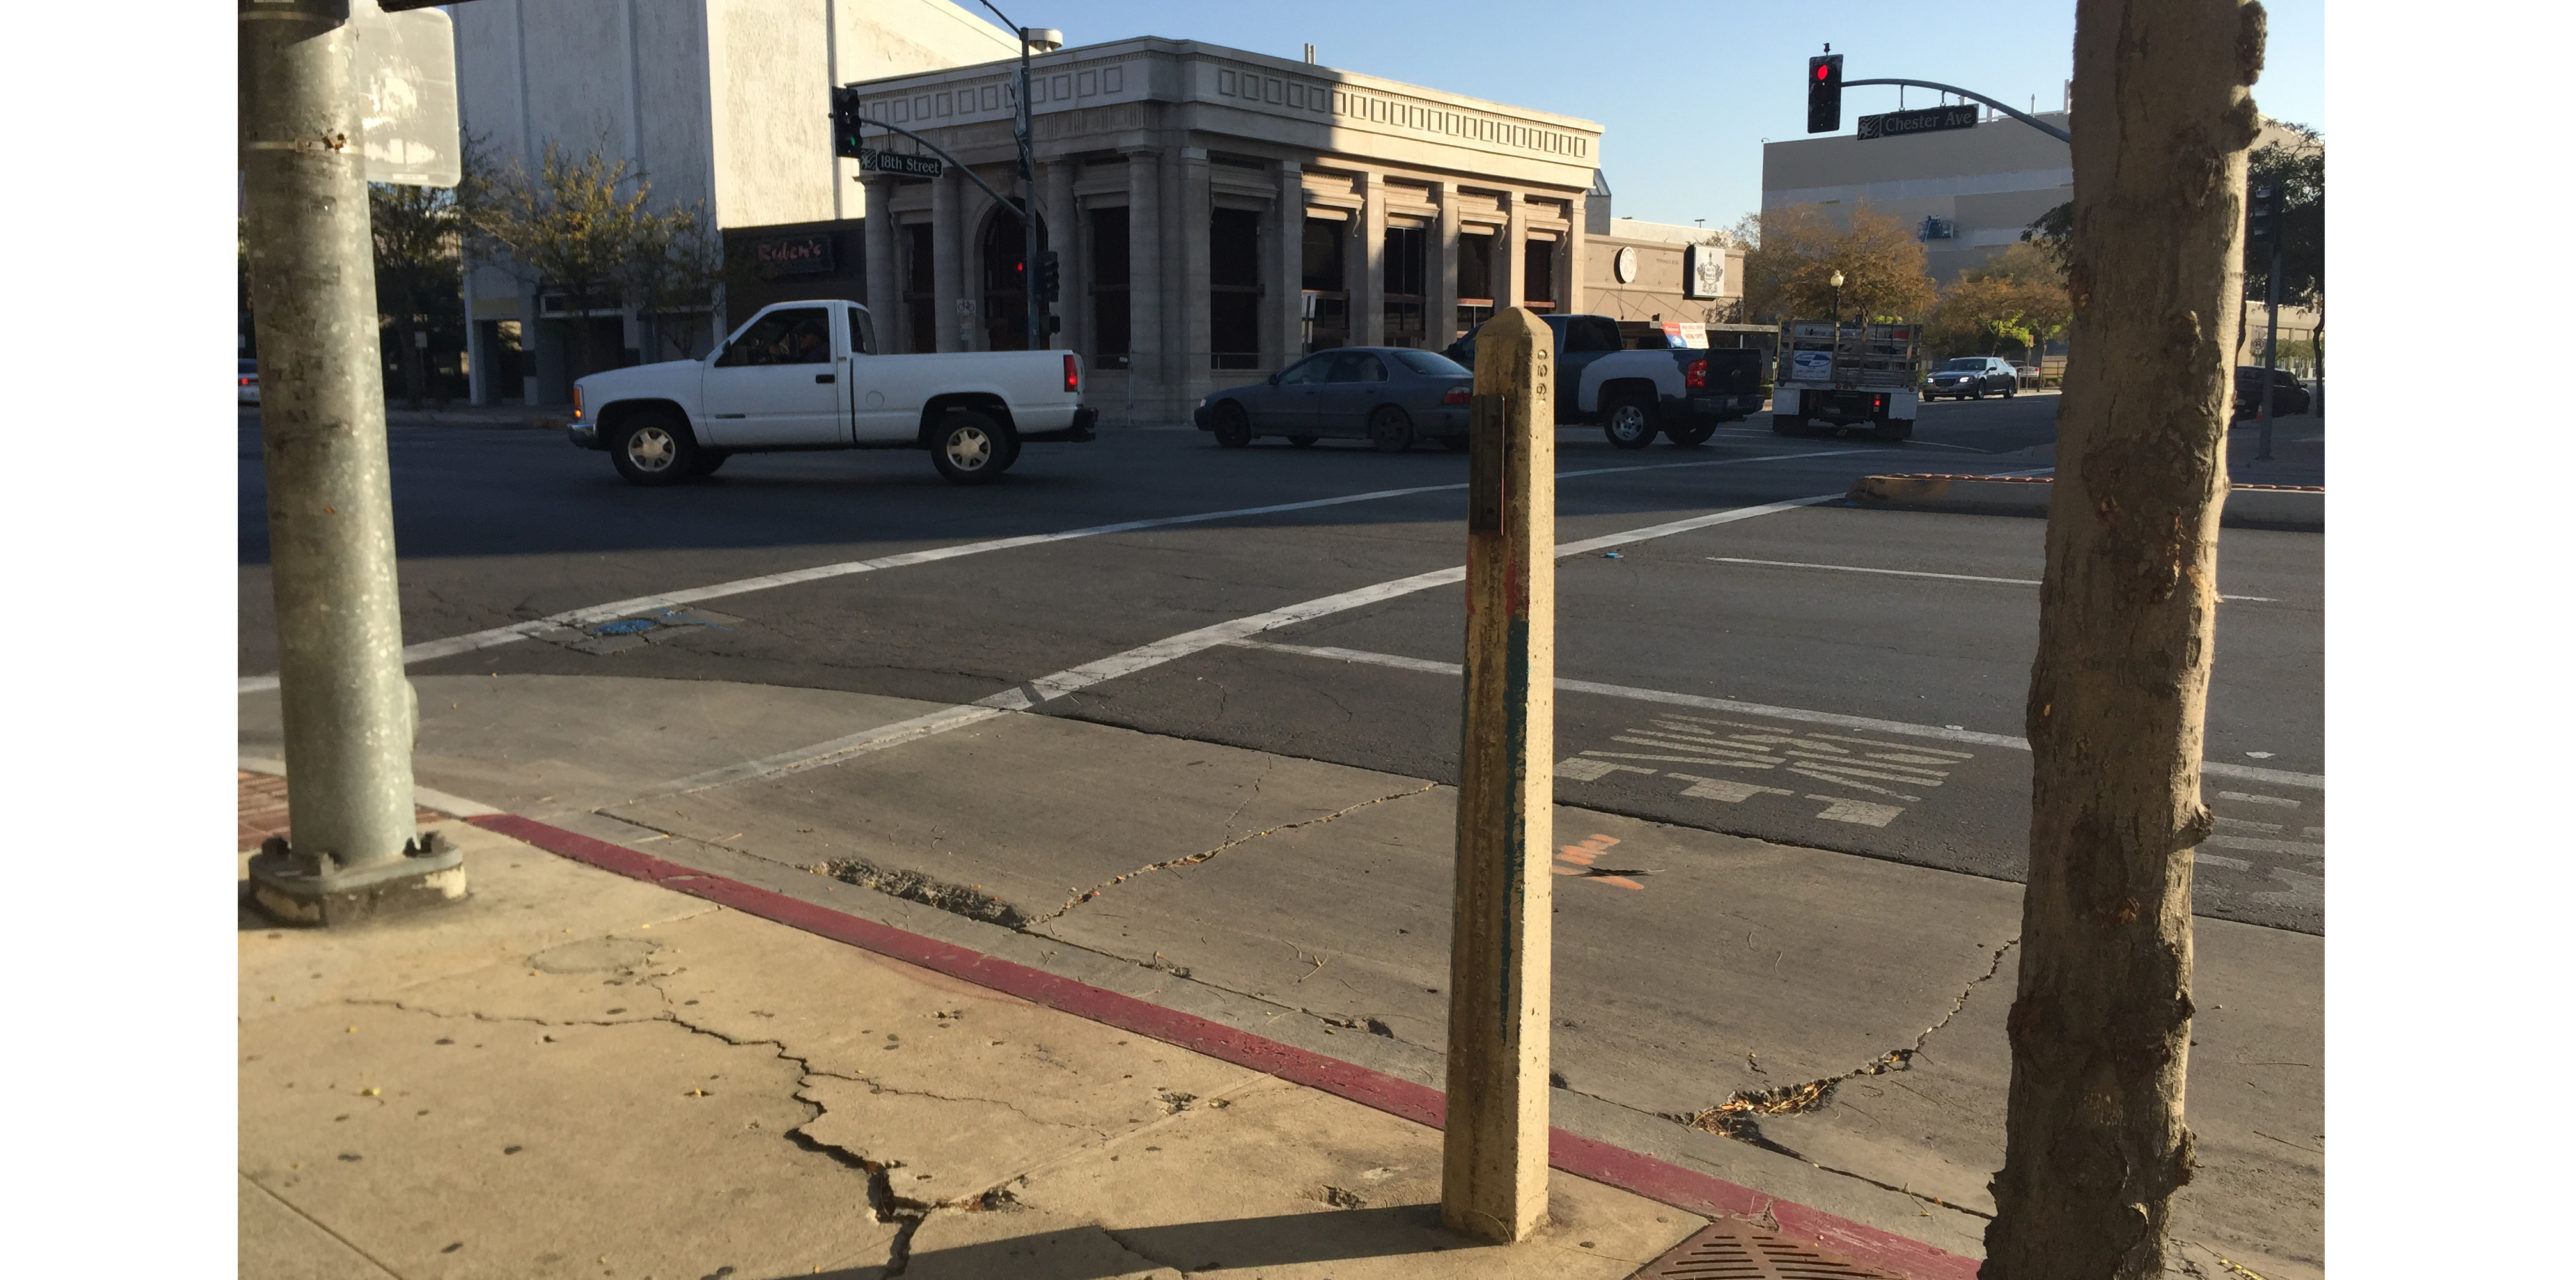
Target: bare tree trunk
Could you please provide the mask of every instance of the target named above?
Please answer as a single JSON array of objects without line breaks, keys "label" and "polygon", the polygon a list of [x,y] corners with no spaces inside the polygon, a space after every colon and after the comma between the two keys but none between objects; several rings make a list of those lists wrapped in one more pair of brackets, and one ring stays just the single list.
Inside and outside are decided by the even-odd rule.
[{"label": "bare tree trunk", "polygon": [[2013,1056],[2005,1166],[1992,1180],[1998,1215],[1987,1231],[1983,1280],[2134,1280],[2162,1275],[2173,1194],[2192,1178],[2194,1136],[2183,1121],[2190,1025],[2193,849],[2212,828],[2200,787],[2206,690],[2214,637],[2217,528],[2227,485],[2223,455],[2233,389],[2230,342],[2241,321],[2242,194],[2256,111],[2246,89],[2261,68],[2266,22],[2260,5],[2223,0],[2080,0],[2075,56],[2074,378],[2062,406],[2039,635],[2027,720],[2035,763],[2018,998],[2007,1022]]}]

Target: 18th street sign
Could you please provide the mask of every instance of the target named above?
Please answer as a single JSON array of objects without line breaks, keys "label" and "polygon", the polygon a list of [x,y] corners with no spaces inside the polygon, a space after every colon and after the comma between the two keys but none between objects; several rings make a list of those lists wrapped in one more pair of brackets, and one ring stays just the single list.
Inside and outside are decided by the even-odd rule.
[{"label": "18th street sign", "polygon": [[1861,116],[1858,121],[1858,137],[1863,140],[1976,127],[1980,122],[1979,104],[1956,105]]},{"label": "18th street sign", "polygon": [[933,179],[942,176],[944,162],[937,157],[887,151],[875,148],[861,148],[858,154],[860,162],[864,168],[878,172]]}]

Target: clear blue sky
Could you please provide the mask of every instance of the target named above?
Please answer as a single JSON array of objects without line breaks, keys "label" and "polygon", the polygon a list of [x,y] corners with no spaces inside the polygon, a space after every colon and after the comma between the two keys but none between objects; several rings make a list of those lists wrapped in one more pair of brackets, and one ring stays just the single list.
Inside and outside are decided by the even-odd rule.
[{"label": "clear blue sky", "polygon": [[[1027,26],[1059,28],[1072,46],[1146,35],[1192,39],[1294,59],[1312,42],[1323,65],[1596,121],[1604,126],[1600,163],[1613,188],[1616,215],[1724,227],[1758,207],[1761,142],[1803,138],[1804,62],[1829,41],[1851,79],[1894,76],[1960,84],[2021,108],[2054,109],[2070,76],[2074,7],[2064,0],[1977,6],[1901,3],[1715,3],[1710,0],[1620,0],[1614,3],[1483,1],[1471,4],[1392,5],[1370,0],[1287,0],[1283,3],[1181,0],[996,0],[1006,15]],[[2262,112],[2324,129],[2324,6],[2317,0],[2264,0],[2271,16],[2268,66],[2255,92]],[[1895,109],[1893,88],[1848,89],[1843,117]],[[1908,105],[1935,104],[1939,95],[1914,89]],[[976,0],[954,0],[986,17]]]}]

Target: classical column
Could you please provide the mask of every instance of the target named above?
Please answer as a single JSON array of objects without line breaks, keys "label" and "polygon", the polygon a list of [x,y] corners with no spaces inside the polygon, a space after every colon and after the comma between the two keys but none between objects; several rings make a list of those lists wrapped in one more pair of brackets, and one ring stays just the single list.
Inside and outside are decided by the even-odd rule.
[{"label": "classical column", "polygon": [[1304,351],[1303,297],[1305,228],[1302,165],[1294,161],[1282,161],[1278,166],[1278,186],[1275,221],[1272,232],[1276,254],[1276,275],[1266,290],[1273,301],[1274,341],[1266,342],[1265,350],[1274,353],[1275,367],[1295,361]]},{"label": "classical column", "polygon": [[1141,387],[1168,378],[1170,366],[1164,359],[1166,320],[1162,220],[1163,193],[1160,153],[1150,148],[1129,152],[1129,282],[1131,317],[1130,342],[1131,349],[1130,380]]},{"label": "classical column", "polygon": [[1054,314],[1060,318],[1061,330],[1050,342],[1051,349],[1064,348],[1084,352],[1089,302],[1087,290],[1088,261],[1081,232],[1081,219],[1074,200],[1072,165],[1060,160],[1041,166],[1038,203],[1046,224],[1049,249],[1060,256],[1059,298],[1052,299]]},{"label": "classical column", "polygon": [[864,192],[865,302],[871,313],[876,337],[884,353],[913,350],[904,331],[904,308],[900,303],[900,276],[896,269],[896,241],[894,220],[890,208],[895,180],[866,172],[861,179]]},{"label": "classical column", "polygon": [[1526,215],[1523,193],[1513,190],[1504,193],[1506,223],[1500,246],[1495,285],[1496,307],[1522,306],[1525,302],[1525,285]]},{"label": "classical column", "polygon": [[1446,346],[1460,335],[1457,319],[1458,266],[1462,223],[1457,185],[1451,182],[1435,183],[1434,195],[1438,211],[1436,229],[1437,248],[1435,258],[1436,274],[1428,305],[1428,341],[1435,349]]},{"label": "classical column", "polygon": [[1179,178],[1182,194],[1178,209],[1180,224],[1175,237],[1182,251],[1177,274],[1180,327],[1165,367],[1166,380],[1178,396],[1188,398],[1195,383],[1209,378],[1212,346],[1210,311],[1211,168],[1205,148],[1184,147],[1180,152]]},{"label": "classical column", "polygon": [[962,295],[961,182],[955,173],[948,172],[933,181],[933,252],[932,277],[934,293],[932,309],[936,352],[961,351],[959,317],[957,304]]},{"label": "classical column", "polygon": [[1356,225],[1358,261],[1350,294],[1350,345],[1381,345],[1384,340],[1384,260],[1388,222],[1384,175],[1373,171],[1358,174],[1354,188],[1362,200]]},{"label": "classical column", "polygon": [[1565,203],[1566,228],[1555,245],[1556,299],[1559,312],[1578,313],[1582,311],[1582,272],[1580,260],[1582,229],[1580,221],[1584,214],[1583,202],[1577,199]]}]

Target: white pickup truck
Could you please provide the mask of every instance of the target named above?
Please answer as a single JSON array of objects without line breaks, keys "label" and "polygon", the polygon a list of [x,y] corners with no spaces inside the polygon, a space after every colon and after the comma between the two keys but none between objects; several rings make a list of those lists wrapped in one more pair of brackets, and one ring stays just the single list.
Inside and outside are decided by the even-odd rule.
[{"label": "white pickup truck", "polygon": [[734,453],[869,448],[923,448],[944,478],[961,485],[991,481],[1012,465],[1023,443],[1091,441],[1096,411],[1083,405],[1081,363],[1072,351],[1038,351],[900,355],[876,355],[875,329],[865,306],[844,300],[781,302],[764,308],[703,359],[662,362],[589,375],[575,382],[570,439],[581,447],[608,451],[620,475],[636,485],[672,484],[709,474]]}]

